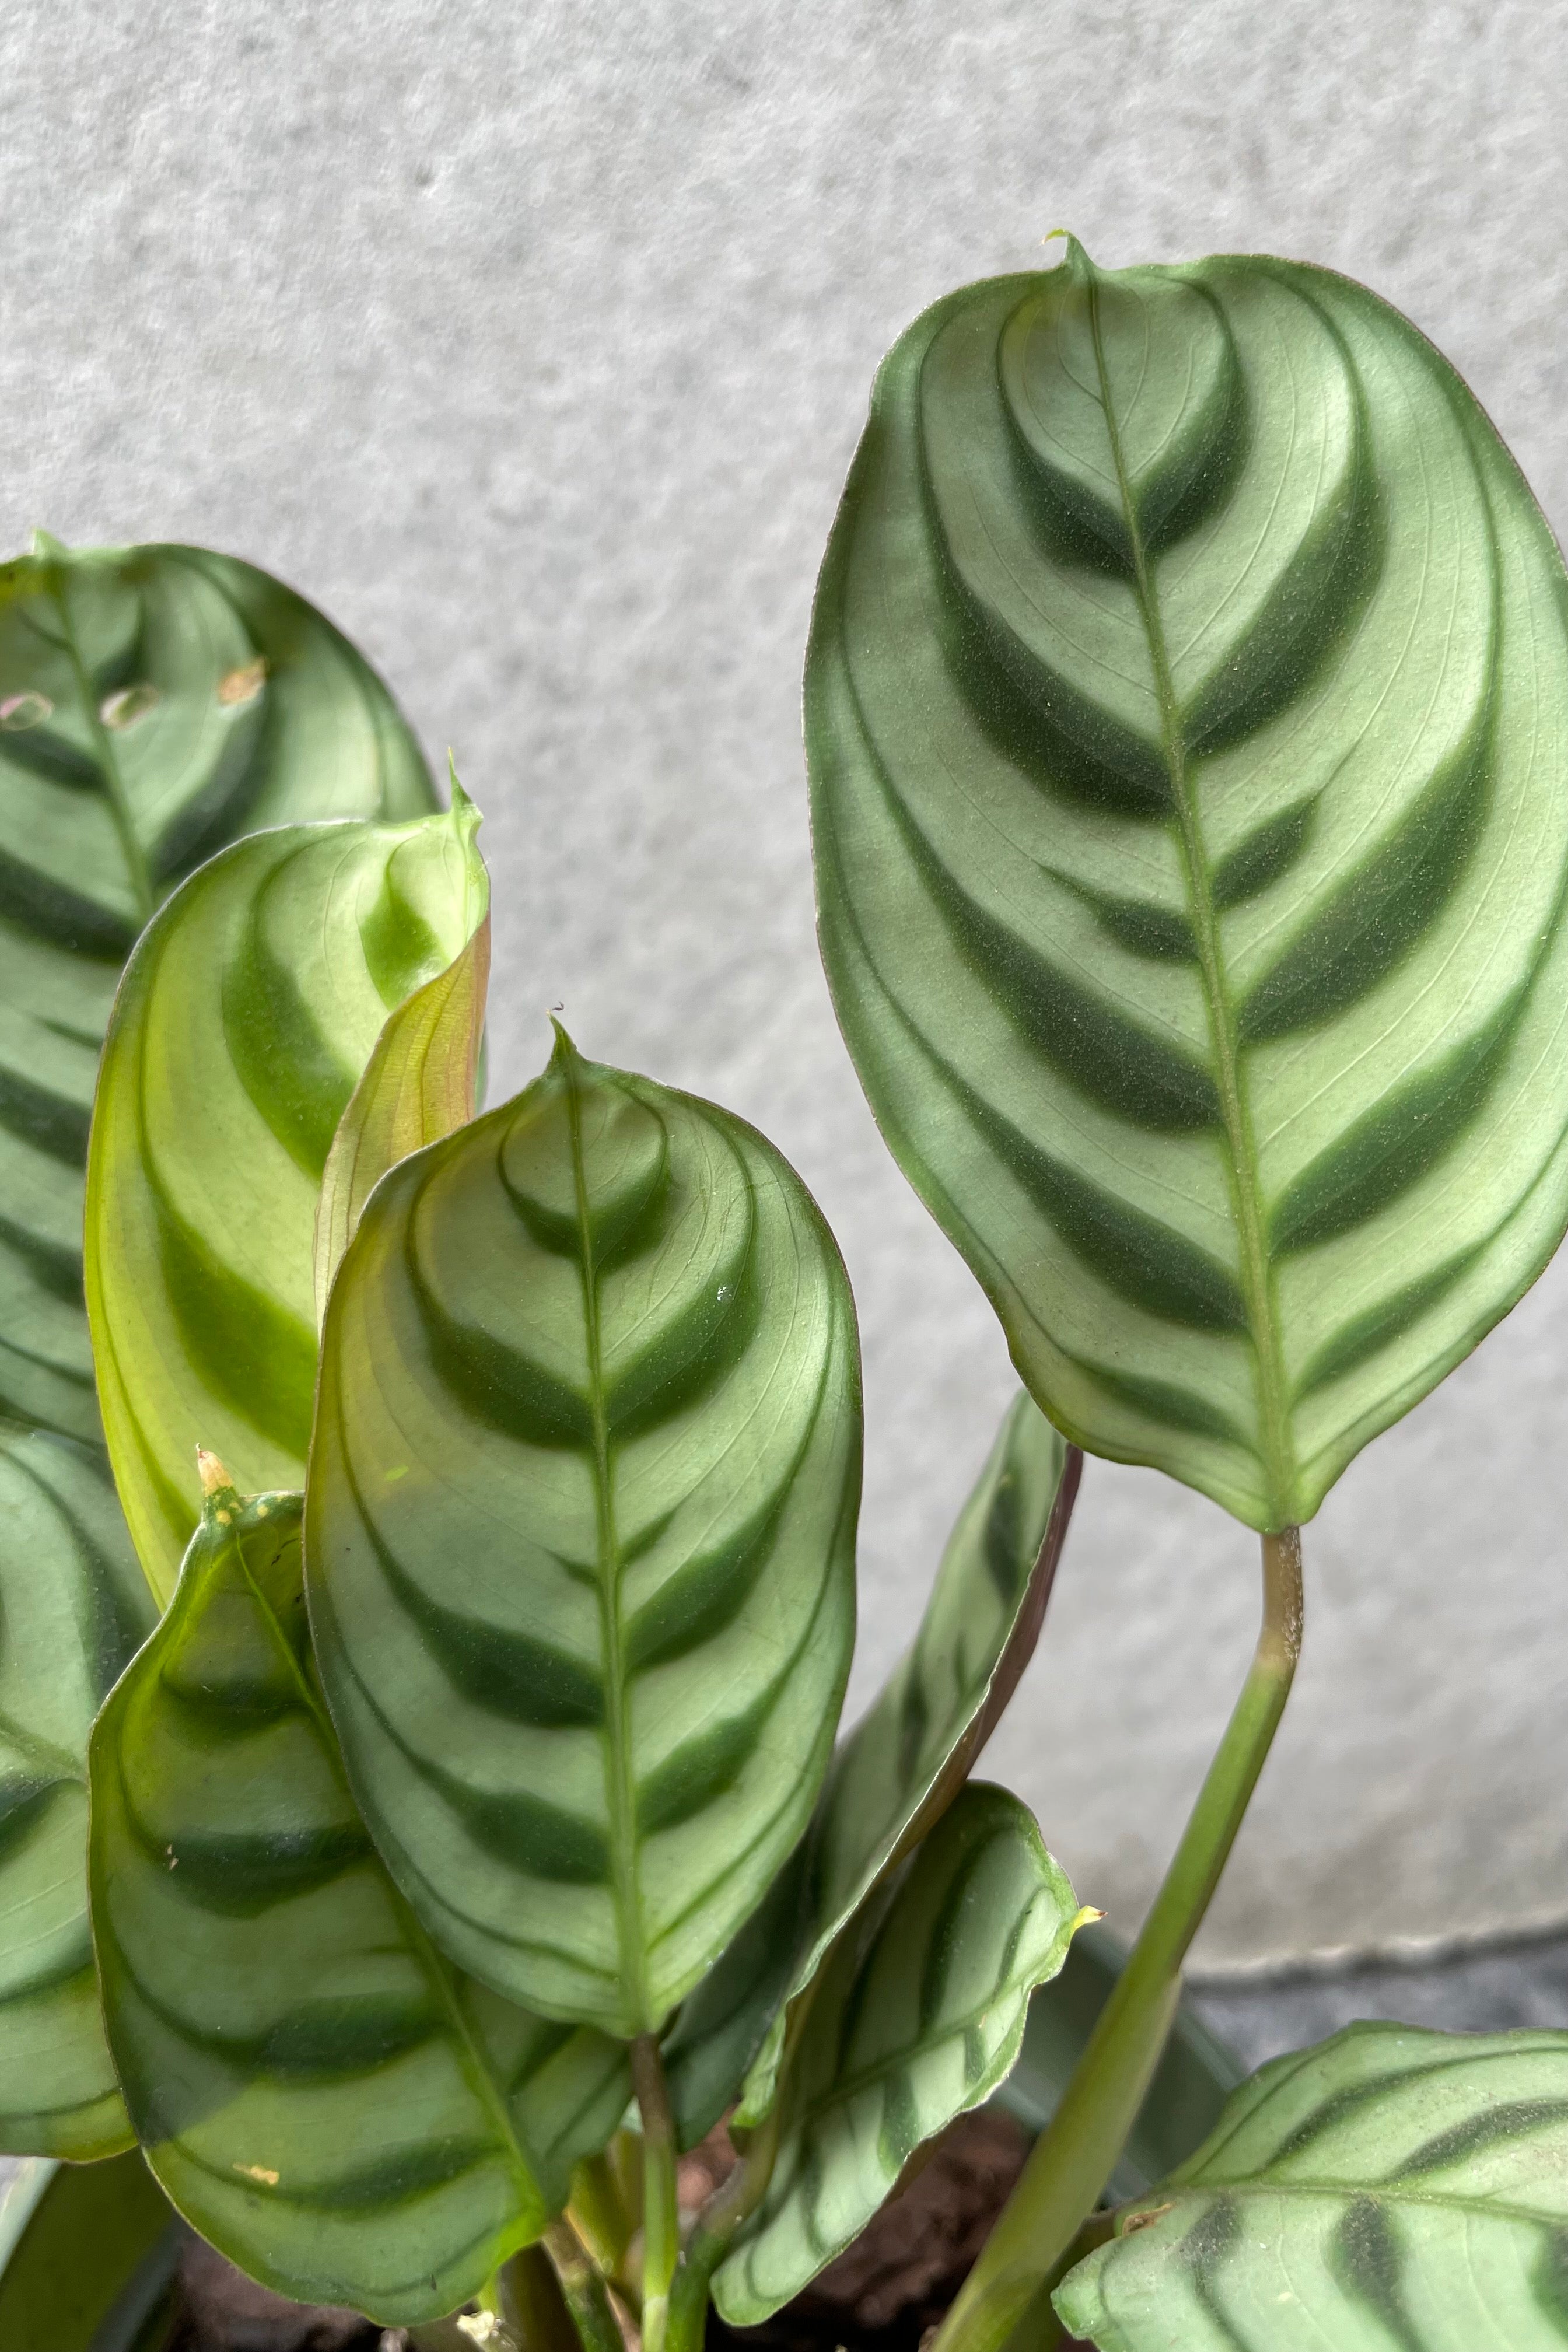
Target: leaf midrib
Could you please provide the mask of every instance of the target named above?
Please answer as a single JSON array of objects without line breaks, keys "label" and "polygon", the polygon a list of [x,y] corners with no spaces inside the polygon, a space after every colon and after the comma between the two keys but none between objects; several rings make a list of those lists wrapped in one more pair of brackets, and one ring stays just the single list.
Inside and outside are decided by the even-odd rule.
[{"label": "leaf midrib", "polygon": [[1135,593],[1151,653],[1163,752],[1178,821],[1189,908],[1209,1024],[1239,1244],[1240,1287],[1258,1370],[1262,1448],[1270,1516],[1287,1510],[1292,1480],[1284,1444],[1286,1383],[1256,1171],[1256,1144],[1240,1079],[1237,1034],[1208,875],[1208,862],[1188,775],[1187,753],[1159,607],[1124,459],[1104,352],[1098,275],[1089,265],[1088,286],[1089,320],[1102,407],[1133,564]]},{"label": "leaf midrib", "polygon": [[600,1572],[597,1580],[605,1694],[605,1772],[613,1887],[620,1960],[620,1983],[641,2030],[651,2031],[659,2021],[649,2018],[636,1832],[636,1801],[626,1703],[625,1635],[621,1613],[621,1561],[615,1513],[601,1339],[598,1286],[582,1137],[581,1098],[574,1056],[566,1061],[564,1072],[580,1249],[580,1271],[585,1332],[596,1524]]}]

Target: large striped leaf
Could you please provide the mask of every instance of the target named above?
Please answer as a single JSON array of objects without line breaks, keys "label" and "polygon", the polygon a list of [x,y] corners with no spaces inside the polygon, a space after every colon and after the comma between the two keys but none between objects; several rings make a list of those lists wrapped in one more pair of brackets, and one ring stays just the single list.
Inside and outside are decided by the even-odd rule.
[{"label": "large striped leaf", "polygon": [[246,831],[287,822],[340,816],[410,818],[434,803],[420,752],[380,682],[326,619],[277,582],[245,563],[190,548],[153,547],[74,554],[43,541],[35,554],[0,568],[0,1417],[98,1443],[100,1433],[81,1288],[81,1179],[99,1050],[122,961],[153,910],[195,866]]},{"label": "large striped leaf", "polygon": [[[95,1105],[87,1204],[87,1286],[105,1429],[121,1499],[150,1580],[162,1598],[170,1590],[198,1512],[195,1446],[218,1449],[247,1492],[302,1485],[316,1362],[316,1227],[322,1177],[335,1133],[371,1059],[390,1013],[457,965],[478,980],[464,952],[485,917],[486,877],[474,843],[478,814],[460,797],[450,813],[396,826],[357,823],[279,828],[237,844],[201,868],[160,912],[135,950],[115,1005]],[[412,1089],[413,1132],[431,1105],[452,1117],[472,1104],[472,1044],[462,1037],[451,1095]],[[405,1118],[371,1118],[365,1141],[405,1142]],[[357,1150],[342,1189],[346,1214],[363,1188]],[[477,1020],[477,995],[470,985],[459,994]],[[379,1101],[380,1055],[369,1091]]]},{"label": "large striped leaf", "polygon": [[962,1790],[886,1897],[865,1907],[827,1959],[783,2073],[778,2150],[765,2197],[714,2279],[714,2303],[731,2326],[755,2325],[778,2309],[858,2235],[889,2194],[917,2147],[998,2087],[1019,2054],[1032,1990],[1059,1971],[1078,1920],[1072,1891],[1023,1804],[1004,1790],[977,1783]]},{"label": "large striped leaf", "polygon": [[104,2156],[128,2145],[131,2134],[100,2024],[86,1899],[87,1759],[89,1733],[98,1706],[151,1625],[154,1613],[100,1454],[68,1439],[36,1431],[0,1437],[0,2149],[82,2159]]},{"label": "large striped leaf", "polygon": [[1214,2135],[1166,2186],[1119,2218],[1117,2236],[1070,2273],[1055,2300],[1069,2329],[1111,2352],[1559,2352],[1568,2338],[1568,2033],[1539,2031],[1469,2038],[1381,2024],[1353,2026],[1317,2048],[1274,2061],[1233,2095]]},{"label": "large striped leaf", "polygon": [[885,362],[823,571],[807,667],[807,722],[823,946],[841,1019],[875,1110],[904,1168],[993,1297],[1026,1383],[1057,1423],[1091,1449],[1170,1470],[1262,1529],[1308,1518],[1352,1455],[1448,1371],[1541,1271],[1567,1223],[1568,602],[1562,562],[1530,493],[1465,385],[1406,321],[1364,289],[1320,269],[1251,257],[1101,274],[1074,245],[1060,269],[965,288],[921,318]]},{"label": "large striped leaf", "polygon": [[460,2304],[566,2200],[571,2165],[608,2139],[630,2095],[625,2051],[600,2034],[539,2021],[460,1977],[436,1950],[389,1879],[355,1811],[308,1652],[298,1495],[239,1499],[218,1473],[170,1610],[106,1705],[91,1738],[93,1922],[110,2039],[133,2121],[155,2175],[187,2219],[252,2275],[301,2301],[353,2304],[390,2325],[435,2316]]},{"label": "large striped leaf", "polygon": [[[832,1942],[889,1868],[918,1843],[963,1785],[1011,1697],[1035,1648],[1077,1492],[1082,1460],[1024,1395],[1012,1405],[949,1540],[915,1641],[834,1760],[809,1832],[795,1960],[786,1979],[785,2001],[797,1998],[813,1979]],[[740,2120],[755,2125],[770,2107],[788,2011],[781,2004],[747,2080]]]},{"label": "large striped leaf", "polygon": [[519,1097],[395,1169],[372,1197],[329,1304],[308,1489],[307,1559],[317,1654],[356,1790],[380,1848],[438,1942],[482,1979],[546,2012],[626,2035],[658,2028],[756,1905],[804,1827],[826,1764],[849,1660],[861,1440],[853,1301],[830,1236],[795,1174],[753,1130],[712,1107],[580,1059],[563,1037],[544,1076]]}]

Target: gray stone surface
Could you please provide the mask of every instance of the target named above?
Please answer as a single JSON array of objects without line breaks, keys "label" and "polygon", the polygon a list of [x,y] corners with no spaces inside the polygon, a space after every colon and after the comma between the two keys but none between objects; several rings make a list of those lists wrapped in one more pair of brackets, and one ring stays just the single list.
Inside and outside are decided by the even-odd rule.
[{"label": "gray stone surface", "polygon": [[[906,1637],[944,1528],[1010,1388],[1005,1355],[978,1294],[882,1154],[837,1040],[814,952],[798,733],[798,664],[814,572],[878,356],[916,310],[959,278],[1028,265],[1064,219],[1110,263],[1250,246],[1315,258],[1366,278],[1409,310],[1472,378],[1560,524],[1568,520],[1565,14],[1511,0],[1210,0],[601,1],[595,8],[285,0],[14,0],[0,18],[0,234],[8,330],[0,351],[2,539],[197,537],[276,567],[323,604],[385,668],[434,752],[451,743],[489,821],[500,908],[495,1077],[510,1087],[542,1059],[546,1007],[561,1002],[583,1048],[721,1097],[765,1127],[800,1164],[841,1235],[863,1313],[869,1415],[861,1695]],[[1211,1958],[1239,1958],[1568,1913],[1568,1640],[1563,1595],[1568,1276],[1556,1272],[1438,1397],[1353,1468],[1310,1535],[1310,1643],[1298,1696],[1209,1933]],[[1256,1599],[1251,1542],[1208,1506],[1141,1472],[1092,1466],[1043,1655],[994,1752],[1090,1896],[1131,1927],[1171,1843],[1246,1659]]]}]

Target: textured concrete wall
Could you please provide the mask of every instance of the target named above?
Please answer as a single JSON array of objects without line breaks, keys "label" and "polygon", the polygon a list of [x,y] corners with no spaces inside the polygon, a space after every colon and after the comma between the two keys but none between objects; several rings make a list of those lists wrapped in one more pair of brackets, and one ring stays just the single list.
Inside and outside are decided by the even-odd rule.
[{"label": "textured concrete wall", "polygon": [[[798,664],[813,575],[878,356],[920,307],[958,279],[1030,265],[1061,221],[1109,263],[1253,247],[1318,259],[1367,278],[1407,310],[1470,376],[1561,526],[1568,523],[1568,150],[1562,129],[1568,15],[1519,0],[599,0],[599,5],[12,0],[0,23],[1,539],[16,546],[35,522],[79,541],[183,535],[239,551],[286,574],[328,608],[384,667],[435,753],[453,743],[488,824],[500,908],[495,1078],[510,1088],[542,1060],[545,1007],[560,1001],[584,1049],[717,1096],[765,1127],[803,1169],[840,1234],[861,1305],[869,1397],[861,1694],[905,1639],[943,1530],[1011,1385],[1002,1347],[976,1290],[881,1152],[837,1036],[814,953],[798,729]],[[1449,1384],[1351,1471],[1309,1535],[1309,1647],[1296,1698],[1208,1937],[1213,1959],[1455,1931],[1568,1911],[1567,1271],[1556,1271]],[[1085,1894],[1130,1923],[1153,1883],[1244,1664],[1256,1606],[1252,1542],[1210,1507],[1146,1474],[1092,1465],[1044,1649],[994,1759],[1028,1794]]]}]

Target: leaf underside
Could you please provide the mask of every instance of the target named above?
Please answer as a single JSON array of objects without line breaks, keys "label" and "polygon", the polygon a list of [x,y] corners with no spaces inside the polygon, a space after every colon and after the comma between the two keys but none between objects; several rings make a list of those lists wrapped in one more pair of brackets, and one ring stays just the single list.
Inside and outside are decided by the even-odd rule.
[{"label": "leaf underside", "polygon": [[252,2275],[297,2300],[349,2304],[392,2326],[436,2316],[460,2304],[566,2200],[571,2166],[613,2132],[629,2095],[625,2053],[602,2035],[542,2021],[463,1979],[437,1953],[392,1885],[354,1807],[310,1661],[300,1551],[300,1496],[271,1494],[242,1502],[230,1490],[210,1502],[167,1614],[107,1704],[93,1733],[91,1876],[94,1927],[110,2037],[132,2118],[154,2173],[186,2218]]},{"label": "leaf underside", "polygon": [[[785,2003],[803,1994],[834,1940],[886,1872],[930,1830],[969,1774],[1034,1651],[1076,1496],[1081,1460],[1024,1395],[1010,1409],[947,1544],[916,1639],[856,1727],[837,1749],[808,1832],[797,1905],[796,1950],[781,2000],[772,1979],[759,1979],[757,1994],[776,2003],[767,2037],[746,2082],[739,2120],[752,2126],[769,2111],[786,2022]],[[729,1974],[729,1955],[716,1975]]]},{"label": "leaf underside", "polygon": [[[150,1580],[162,1598],[170,1591],[199,1511],[196,1446],[216,1452],[246,1492],[302,1486],[316,1365],[316,1224],[324,1169],[344,1111],[365,1109],[361,1076],[370,1059],[399,1065],[398,1009],[417,1011],[458,968],[469,974],[486,892],[470,805],[451,812],[397,826],[355,823],[278,828],[236,845],[207,864],[160,912],[132,955],[110,1027],[94,1115],[87,1200],[87,1289],[107,1437],[121,1496]],[[427,1089],[390,1087],[409,1115],[373,1120],[366,1152],[412,1121],[416,1140]],[[472,1044],[451,1072],[454,1110],[472,1106]]]},{"label": "leaf underside", "polygon": [[780,2145],[765,2199],[714,2280],[714,2301],[731,2326],[752,2326],[772,2315],[858,2235],[886,2200],[918,2147],[1000,2085],[1018,2055],[1033,1989],[1060,1970],[1076,1922],[1073,1893],[1023,1804],[1004,1790],[978,1783],[963,1790],[885,1897],[867,1906],[826,1958],[782,2081]]},{"label": "leaf underside", "polygon": [[993,1297],[1025,1381],[1056,1423],[1091,1450],[1165,1468],[1264,1529],[1307,1518],[1354,1453],[1440,1380],[1539,1274],[1567,1223],[1568,609],[1562,562],[1527,488],[1465,385],[1405,320],[1361,287],[1316,268],[1251,257],[1100,274],[1075,246],[1061,269],[963,289],[919,320],[886,362],[823,570],[807,664],[807,723],[822,941],[841,1022],[875,1111],[902,1166]]},{"label": "leaf underside", "polygon": [[1568,2033],[1539,2032],[1469,2037],[1385,2025],[1357,2025],[1312,2050],[1276,2060],[1235,2094],[1205,2147],[1119,2225],[1121,2232],[1068,2275],[1056,2300],[1068,2328],[1112,2352],[1558,2352],[1568,2340]]},{"label": "leaf underside", "polygon": [[563,1039],[546,1074],[521,1097],[394,1170],[374,1196],[340,1270],[327,1317],[309,1486],[307,1551],[311,1614],[321,1670],[360,1802],[405,1892],[442,1945],[483,1980],[542,2011],[627,2035],[658,2027],[755,1906],[801,1833],[827,1761],[853,1640],[853,1541],[861,1463],[858,1369],[852,1300],[831,1239],[796,1177],[752,1129],[710,1106],[581,1060]]}]

